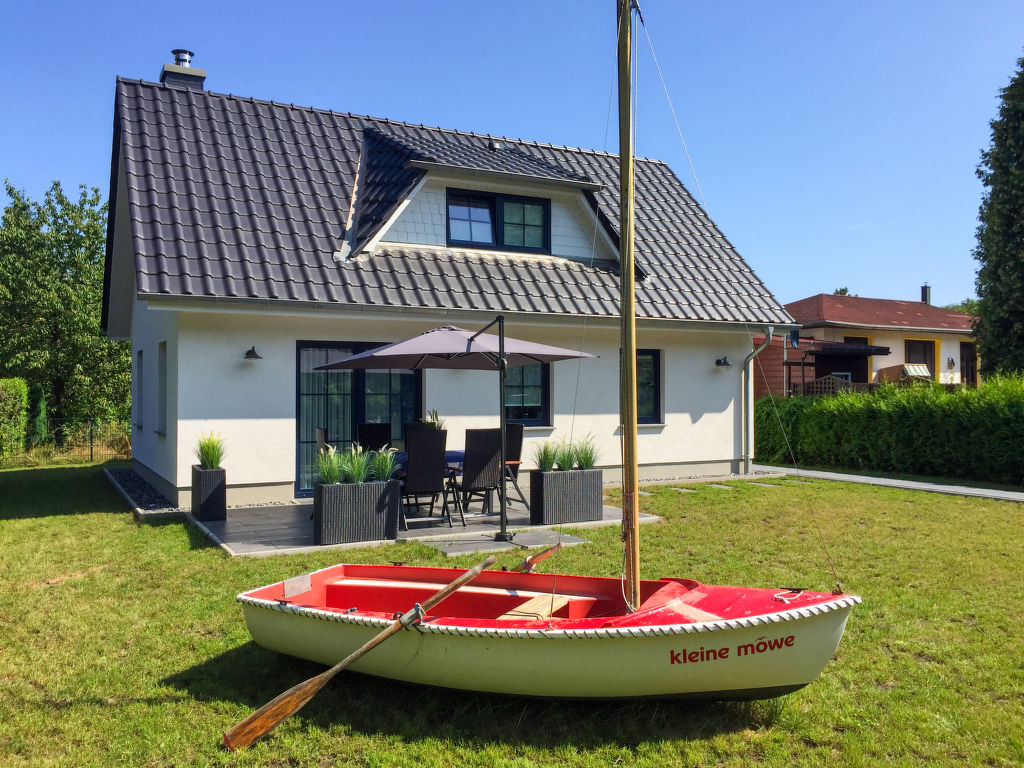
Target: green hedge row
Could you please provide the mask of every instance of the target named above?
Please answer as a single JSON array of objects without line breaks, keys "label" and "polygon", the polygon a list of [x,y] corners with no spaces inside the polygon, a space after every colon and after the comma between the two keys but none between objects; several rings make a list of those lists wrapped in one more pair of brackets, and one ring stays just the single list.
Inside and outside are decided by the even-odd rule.
[{"label": "green hedge row", "polygon": [[755,404],[755,447],[757,460],[769,463],[790,463],[792,459],[782,432],[788,435],[797,464],[951,477],[1024,485],[1024,375],[989,378],[978,390],[959,388],[949,392],[943,386],[923,384],[908,387],[884,386],[872,394],[848,392],[826,397],[762,398]]},{"label": "green hedge row", "polygon": [[28,390],[25,380],[18,378],[0,379],[0,456],[18,454],[23,451],[28,418]]}]

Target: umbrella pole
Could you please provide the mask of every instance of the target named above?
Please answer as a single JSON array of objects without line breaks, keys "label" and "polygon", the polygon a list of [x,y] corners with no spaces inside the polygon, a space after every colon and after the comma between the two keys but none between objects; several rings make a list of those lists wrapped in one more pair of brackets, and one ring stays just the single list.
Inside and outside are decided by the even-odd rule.
[{"label": "umbrella pole", "polygon": [[499,344],[499,396],[500,400],[499,409],[500,436],[499,471],[500,476],[499,487],[500,519],[500,530],[495,536],[495,541],[506,542],[511,542],[513,535],[507,532],[506,480],[505,476],[506,468],[505,460],[506,428],[505,393],[507,367],[507,363],[504,350],[504,315],[499,315],[497,319]]}]

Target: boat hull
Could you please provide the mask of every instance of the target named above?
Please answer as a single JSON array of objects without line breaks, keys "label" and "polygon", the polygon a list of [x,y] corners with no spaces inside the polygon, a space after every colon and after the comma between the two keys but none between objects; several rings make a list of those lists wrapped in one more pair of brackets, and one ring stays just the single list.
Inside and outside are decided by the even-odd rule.
[{"label": "boat hull", "polygon": [[[828,603],[743,619],[607,628],[515,628],[422,624],[398,633],[352,664],[353,671],[406,682],[472,691],[523,696],[602,699],[660,697],[740,699],[771,698],[810,684],[831,659],[842,637],[850,609],[860,598],[846,596]],[[391,622],[268,600],[240,598],[251,637],[264,648],[328,665],[335,664],[384,629]]]}]

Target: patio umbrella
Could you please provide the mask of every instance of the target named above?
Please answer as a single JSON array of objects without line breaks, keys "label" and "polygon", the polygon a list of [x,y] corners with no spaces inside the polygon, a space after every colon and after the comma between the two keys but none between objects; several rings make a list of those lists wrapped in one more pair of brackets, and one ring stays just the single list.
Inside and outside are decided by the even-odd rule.
[{"label": "patio umbrella", "polygon": [[[451,326],[444,326],[429,330],[409,339],[378,347],[342,360],[317,367],[316,370],[369,369],[373,368],[495,370],[499,372],[499,406],[501,441],[500,463],[503,481],[499,487],[501,528],[496,540],[511,541],[506,529],[506,499],[504,477],[505,458],[504,453],[506,423],[505,408],[505,381],[507,368],[569,359],[592,358],[596,356],[585,352],[508,338],[504,334],[504,316],[500,316],[477,332]],[[495,324],[499,327],[497,335],[483,333]]]}]

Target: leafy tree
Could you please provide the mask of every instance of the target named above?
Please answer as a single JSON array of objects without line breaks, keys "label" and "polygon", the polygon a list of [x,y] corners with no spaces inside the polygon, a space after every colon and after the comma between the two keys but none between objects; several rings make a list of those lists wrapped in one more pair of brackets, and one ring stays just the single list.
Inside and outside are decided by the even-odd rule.
[{"label": "leafy tree", "polygon": [[107,204],[101,201],[99,190],[80,187],[77,202],[68,198],[56,181],[38,204],[4,180],[10,203],[4,208],[0,230],[0,358],[0,376],[17,376],[38,387],[53,418],[129,419],[130,406],[130,350],[125,342],[110,342],[100,335]]},{"label": "leafy tree", "polygon": [[848,287],[844,287],[838,288],[833,291],[833,295],[845,296],[849,295],[849,291]]},{"label": "leafy tree", "polygon": [[998,117],[991,122],[991,145],[983,154],[977,173],[986,188],[980,208],[975,257],[980,263],[976,281],[978,309],[974,332],[978,344],[983,372],[1024,370],[1024,57],[1017,62],[1018,68],[1009,85],[1001,91],[1002,99]]},{"label": "leafy tree", "polygon": [[974,298],[966,298],[960,302],[954,304],[946,305],[943,308],[964,314],[975,316],[978,316],[978,300]]}]

